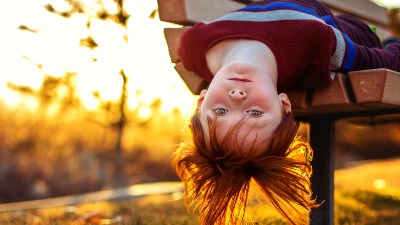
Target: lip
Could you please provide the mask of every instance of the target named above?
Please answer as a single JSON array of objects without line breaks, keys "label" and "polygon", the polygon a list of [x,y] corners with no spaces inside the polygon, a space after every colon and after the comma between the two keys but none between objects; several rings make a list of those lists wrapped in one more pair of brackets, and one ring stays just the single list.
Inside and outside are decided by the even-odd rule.
[{"label": "lip", "polygon": [[247,79],[237,78],[230,78],[229,80],[240,82],[251,82],[251,81]]}]

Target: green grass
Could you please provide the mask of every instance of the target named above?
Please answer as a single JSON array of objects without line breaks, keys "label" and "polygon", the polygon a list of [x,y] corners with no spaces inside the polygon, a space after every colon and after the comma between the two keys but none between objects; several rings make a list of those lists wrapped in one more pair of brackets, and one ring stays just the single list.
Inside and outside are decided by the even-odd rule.
[{"label": "green grass", "polygon": [[[38,210],[16,211],[0,214],[0,224],[16,225],[25,224],[66,224],[120,224],[143,225],[192,225],[197,224],[197,217],[188,214],[181,200],[176,200],[177,196],[167,195],[158,195],[131,199],[114,201],[96,202],[82,204],[73,206],[48,208]],[[398,179],[400,175],[400,159],[368,163],[348,169],[336,171],[335,188],[335,224],[346,225],[373,225],[377,224],[388,225],[398,225],[400,220],[400,187]],[[268,212],[268,217],[258,224],[272,224],[276,225],[285,224],[278,214],[268,208],[262,208],[263,212]]]}]

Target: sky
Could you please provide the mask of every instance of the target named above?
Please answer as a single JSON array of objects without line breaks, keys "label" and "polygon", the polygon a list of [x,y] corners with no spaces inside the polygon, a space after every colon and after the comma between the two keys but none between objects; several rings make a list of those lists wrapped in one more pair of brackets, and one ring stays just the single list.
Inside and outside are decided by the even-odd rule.
[{"label": "sky", "polygon": [[[167,45],[164,38],[163,29],[167,27],[177,27],[176,25],[158,21],[158,16],[153,19],[148,18],[151,12],[157,8],[156,0],[125,0],[126,11],[131,15],[128,23],[127,30],[113,22],[93,19],[90,31],[86,27],[86,17],[81,15],[75,15],[68,19],[47,12],[43,7],[49,0],[15,0],[11,1],[0,1],[0,27],[2,35],[0,37],[0,98],[8,104],[13,105],[35,106],[37,103],[31,99],[21,98],[21,96],[8,88],[6,84],[10,82],[17,85],[25,85],[36,89],[40,87],[45,73],[59,78],[66,72],[77,72],[76,83],[81,99],[87,108],[95,108],[98,102],[91,94],[95,91],[99,91],[102,98],[106,100],[118,99],[122,80],[118,74],[122,67],[128,77],[128,89],[132,97],[127,102],[132,108],[138,103],[134,95],[135,90],[141,89],[143,101],[150,102],[157,97],[161,97],[166,110],[178,107],[186,114],[192,111],[195,99],[174,69],[169,57]],[[84,47],[79,47],[80,39],[90,33],[99,45],[93,52]],[[53,6],[57,9],[62,9],[68,6],[63,0],[51,0]],[[17,29],[22,24],[39,31],[35,33]],[[128,43],[123,39],[124,35],[128,35]],[[42,70],[38,69],[37,64],[43,64]],[[116,10],[111,4],[109,10]],[[92,61],[93,57],[98,58],[96,62]]]},{"label": "sky", "polygon": [[[14,0],[10,1],[0,1],[0,99],[12,106],[26,106],[33,107],[38,104],[32,99],[21,98],[21,96],[8,88],[6,84],[10,82],[17,85],[25,85],[36,89],[40,87],[45,73],[56,77],[61,76],[66,72],[77,72],[76,85],[80,96],[85,106],[90,109],[96,107],[98,102],[91,93],[99,91],[102,98],[106,100],[118,99],[122,80],[118,73],[123,68],[128,77],[128,89],[132,95],[135,90],[142,89],[144,102],[150,102],[157,97],[161,97],[166,110],[176,107],[180,108],[184,114],[190,114],[193,109],[196,97],[192,95],[173,68],[168,55],[168,50],[163,33],[164,27],[178,27],[175,25],[159,21],[157,16],[153,20],[147,17],[157,6],[156,0],[125,0],[125,9],[130,15],[127,30],[110,21],[105,21],[93,19],[91,30],[86,29],[86,17],[81,15],[75,15],[68,19],[47,12],[43,7],[49,0]],[[79,47],[80,39],[88,34],[92,35],[99,45],[94,52],[84,47]],[[61,10],[69,7],[64,0],[51,0],[55,8]],[[375,0],[381,2],[387,6],[400,7],[400,0]],[[21,25],[25,25],[39,32],[34,33],[17,29]],[[132,108],[138,103],[136,97],[132,97],[127,102]],[[129,35],[128,44],[123,39],[123,35]],[[115,6],[111,5],[107,8],[111,11],[115,10]],[[37,64],[43,64],[42,70],[38,69]],[[93,57],[98,58],[96,62],[91,61]],[[86,2],[94,2],[97,0],[86,0]]]}]

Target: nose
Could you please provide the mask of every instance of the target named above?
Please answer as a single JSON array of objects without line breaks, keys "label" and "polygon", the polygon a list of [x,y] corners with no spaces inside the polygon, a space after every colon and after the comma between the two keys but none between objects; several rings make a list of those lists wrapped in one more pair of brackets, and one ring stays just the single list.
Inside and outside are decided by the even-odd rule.
[{"label": "nose", "polygon": [[237,90],[230,90],[229,93],[230,98],[234,100],[242,100],[246,98],[247,96],[247,95],[245,91]]}]

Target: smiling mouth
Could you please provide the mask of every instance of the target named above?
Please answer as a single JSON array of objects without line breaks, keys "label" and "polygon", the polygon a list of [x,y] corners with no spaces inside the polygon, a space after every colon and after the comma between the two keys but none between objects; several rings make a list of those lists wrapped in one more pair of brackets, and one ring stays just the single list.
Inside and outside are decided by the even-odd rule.
[{"label": "smiling mouth", "polygon": [[251,81],[247,79],[235,78],[230,78],[229,80],[240,82],[251,82]]}]

